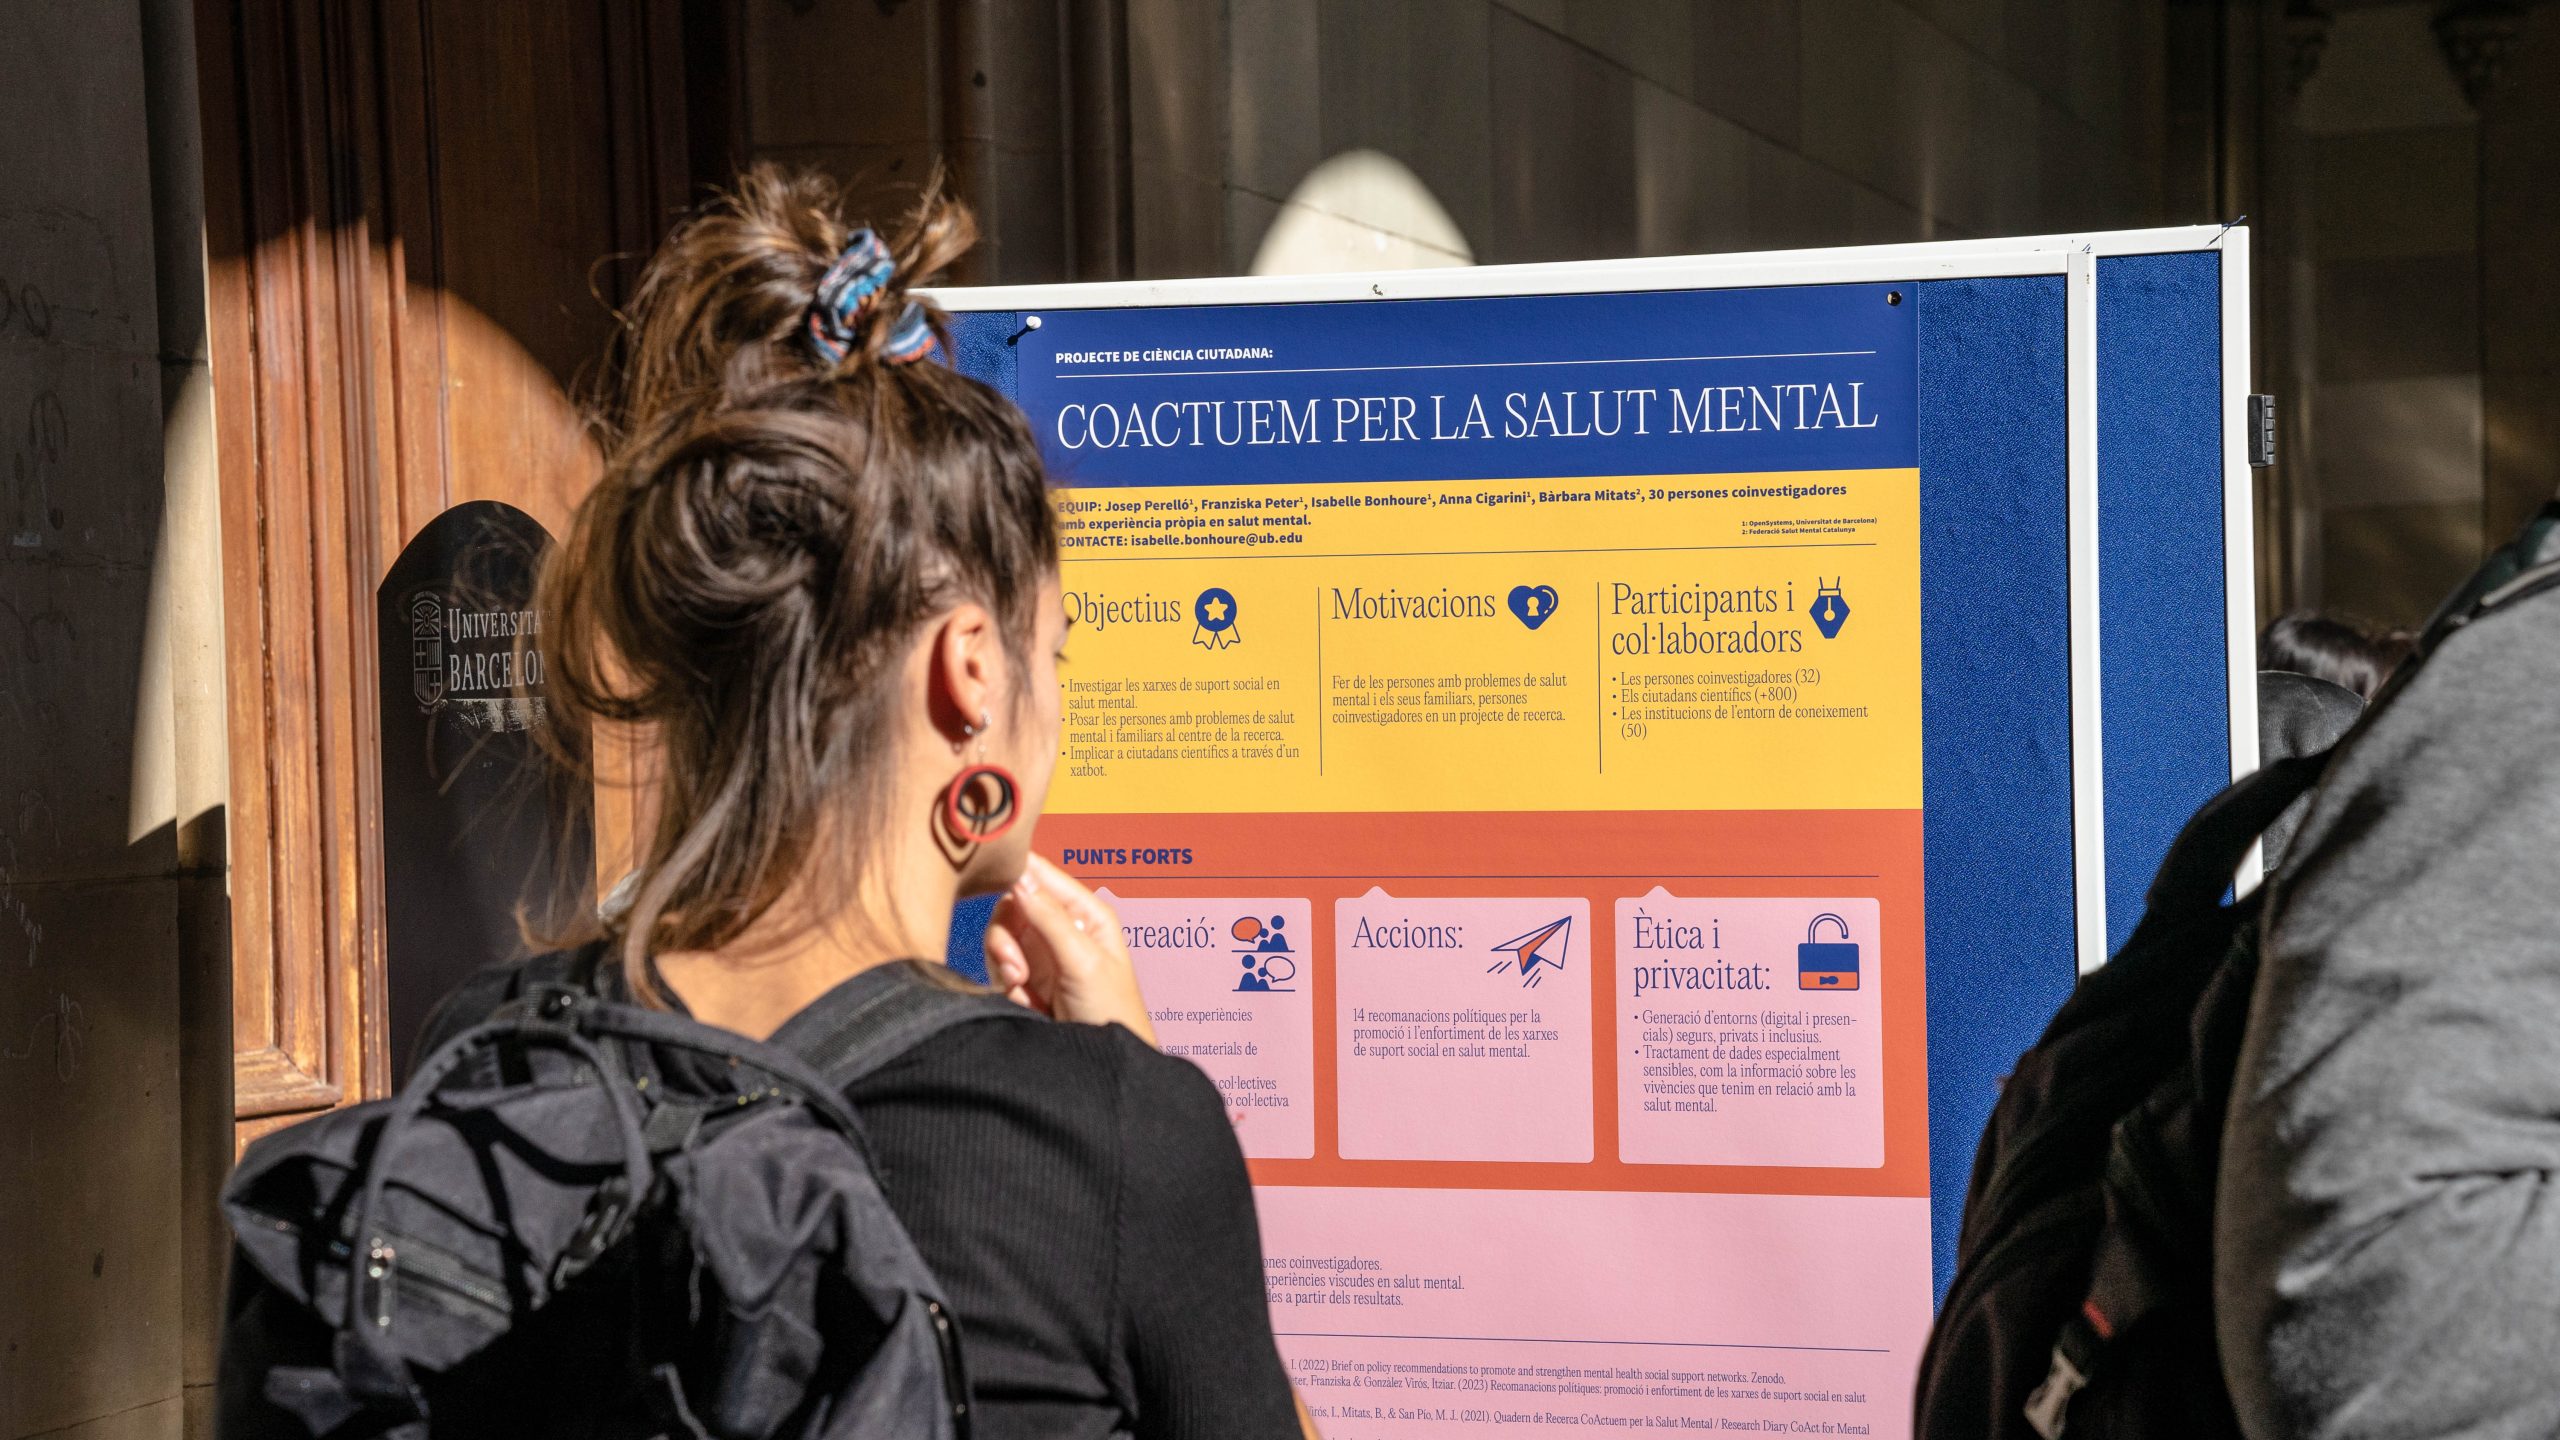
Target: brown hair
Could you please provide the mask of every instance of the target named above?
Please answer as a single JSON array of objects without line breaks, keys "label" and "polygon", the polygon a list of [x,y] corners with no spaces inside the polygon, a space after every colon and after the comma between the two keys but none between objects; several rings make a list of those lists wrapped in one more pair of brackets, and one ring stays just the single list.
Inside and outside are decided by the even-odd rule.
[{"label": "brown hair", "polygon": [[2379,629],[2342,617],[2297,610],[2270,623],[2259,637],[2258,668],[2294,672],[2338,684],[2369,701],[2412,652],[2416,637],[2409,631]]},{"label": "brown hair", "polygon": [[[1022,674],[1041,582],[1058,564],[1055,522],[1035,442],[1018,408],[936,356],[897,365],[880,357],[917,284],[950,266],[974,239],[970,216],[933,186],[888,241],[898,274],[855,322],[844,359],[828,363],[808,339],[809,309],[822,276],[853,235],[839,187],[822,177],[761,166],[673,232],[649,264],[626,315],[605,412],[615,432],[606,470],[540,577],[548,699],[564,748],[583,754],[598,723],[636,727],[656,748],[657,809],[627,906],[594,922],[617,946],[634,994],[662,1000],[647,959],[655,951],[718,949],[764,916],[813,862],[844,858],[852,886],[863,857],[821,852],[854,843],[880,821],[897,663],[925,622],[964,598],[988,605]],[[950,348],[941,314],[927,309],[942,352]]]}]

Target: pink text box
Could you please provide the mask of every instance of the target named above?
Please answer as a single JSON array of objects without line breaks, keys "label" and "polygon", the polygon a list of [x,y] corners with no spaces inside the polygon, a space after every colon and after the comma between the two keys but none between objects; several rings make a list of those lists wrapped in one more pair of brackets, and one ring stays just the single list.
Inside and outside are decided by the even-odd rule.
[{"label": "pink text box", "polygon": [[1618,1104],[1621,1160],[1642,1164],[1876,1167],[1884,1160],[1882,1008],[1878,902],[1871,898],[1683,898],[1656,888],[1645,897],[1616,902],[1616,992],[1619,1014]]},{"label": "pink text box", "polygon": [[1105,889],[1100,895],[1117,910],[1163,1050],[1198,1063],[1221,1090],[1244,1153],[1252,1158],[1305,1159],[1314,1154],[1311,902],[1302,898],[1118,898]]},{"label": "pink text box", "polygon": [[1588,1163],[1593,1157],[1589,901],[1582,898],[1397,898],[1374,888],[1336,906],[1334,958],[1340,1153],[1344,1158]]}]

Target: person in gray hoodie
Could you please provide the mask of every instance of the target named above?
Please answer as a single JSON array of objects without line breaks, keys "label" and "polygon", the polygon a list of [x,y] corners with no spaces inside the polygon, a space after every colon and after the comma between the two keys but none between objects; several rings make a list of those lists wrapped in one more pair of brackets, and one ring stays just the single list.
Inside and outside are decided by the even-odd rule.
[{"label": "person in gray hoodie", "polygon": [[[2560,590],[2530,591],[2532,571],[2502,588],[2521,596],[2452,631],[2346,743],[2304,817],[2265,901],[2261,965],[2225,1132],[2214,1241],[2218,1341],[2236,1409],[2253,1440],[2458,1436],[2486,1439],[2560,1436],[2560,732],[2550,704],[2560,693]],[[2548,518],[2529,533],[2511,568],[2545,565],[2560,557]]]}]

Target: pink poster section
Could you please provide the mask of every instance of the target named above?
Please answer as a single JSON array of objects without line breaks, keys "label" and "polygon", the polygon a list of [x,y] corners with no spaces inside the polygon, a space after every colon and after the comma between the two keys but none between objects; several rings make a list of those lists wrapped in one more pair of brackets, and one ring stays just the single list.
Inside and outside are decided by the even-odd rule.
[{"label": "pink poster section", "polygon": [[1274,1324],[1293,1379],[1329,1440],[1666,1431],[1908,1438],[1911,1377],[1931,1319],[1929,1206],[1920,1151],[1917,948],[1876,894],[1698,894],[1652,882],[1601,891],[1513,880],[1493,894],[1373,884],[1302,896],[1102,894],[1119,911],[1164,1049],[1199,1063],[1219,1088],[1254,1170]]},{"label": "pink poster section", "polygon": [[1907,1435],[1911,1367],[1931,1320],[1926,1198],[1263,1187],[1258,1191],[1275,1325],[1292,1377],[1328,1440],[1404,1440],[1434,1436],[1584,1437],[1601,1430],[1864,1436]]}]

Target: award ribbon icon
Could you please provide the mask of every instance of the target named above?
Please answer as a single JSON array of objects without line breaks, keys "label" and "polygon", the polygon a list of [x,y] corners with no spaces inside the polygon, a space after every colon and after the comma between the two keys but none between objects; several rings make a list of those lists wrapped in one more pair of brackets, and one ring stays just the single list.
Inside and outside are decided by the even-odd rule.
[{"label": "award ribbon icon", "polygon": [[1200,593],[1194,604],[1195,628],[1193,643],[1212,650],[1219,650],[1241,642],[1241,635],[1237,628],[1238,606],[1232,594],[1224,588],[1212,587]]}]

